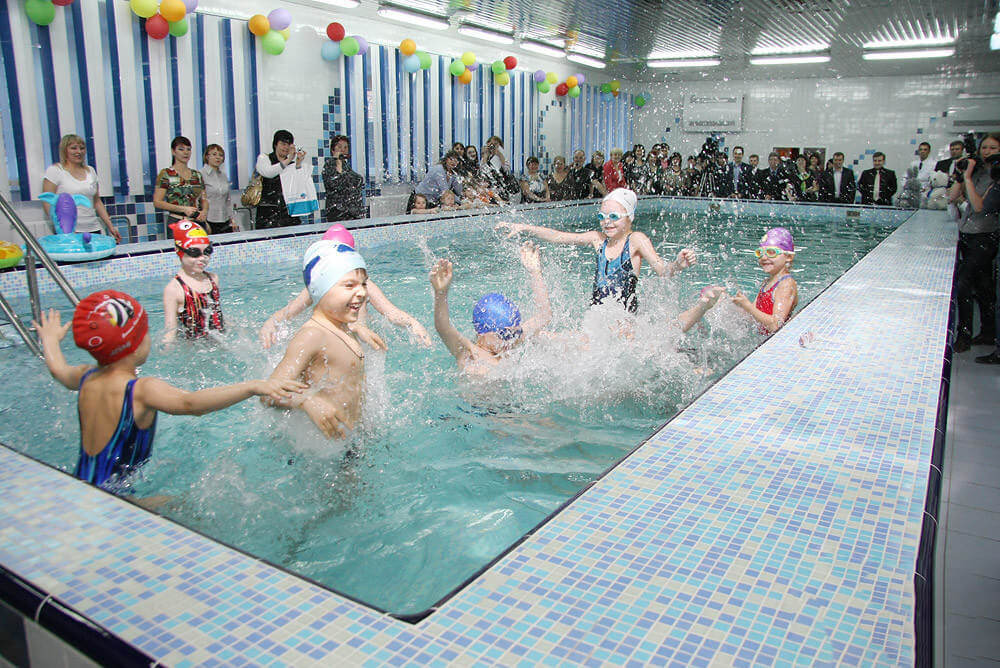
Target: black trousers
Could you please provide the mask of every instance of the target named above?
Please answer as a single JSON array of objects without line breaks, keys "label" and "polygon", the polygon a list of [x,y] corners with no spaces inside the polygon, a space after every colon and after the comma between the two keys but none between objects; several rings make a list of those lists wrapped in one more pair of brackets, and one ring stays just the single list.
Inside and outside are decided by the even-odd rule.
[{"label": "black trousers", "polygon": [[996,285],[993,275],[993,261],[997,254],[1000,235],[995,233],[972,234],[960,233],[958,245],[957,285],[958,333],[972,335],[973,305],[974,301],[979,305],[982,333],[991,338],[995,336],[996,300]]},{"label": "black trousers", "polygon": [[272,205],[260,204],[257,208],[257,213],[255,222],[257,229],[284,227],[298,224],[299,221],[295,218],[288,215],[287,209],[282,199],[281,205]]}]

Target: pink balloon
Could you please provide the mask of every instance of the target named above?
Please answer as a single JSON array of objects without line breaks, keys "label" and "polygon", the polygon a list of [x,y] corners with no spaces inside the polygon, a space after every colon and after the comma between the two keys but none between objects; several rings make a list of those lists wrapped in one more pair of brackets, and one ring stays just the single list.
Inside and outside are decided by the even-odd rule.
[{"label": "pink balloon", "polygon": [[577,79],[578,83],[578,85],[583,85],[586,81],[585,76],[581,73],[574,75]]},{"label": "pink balloon", "polygon": [[169,32],[169,24],[163,16],[158,13],[145,21],[145,30],[150,37],[157,40],[161,40],[165,38]]}]

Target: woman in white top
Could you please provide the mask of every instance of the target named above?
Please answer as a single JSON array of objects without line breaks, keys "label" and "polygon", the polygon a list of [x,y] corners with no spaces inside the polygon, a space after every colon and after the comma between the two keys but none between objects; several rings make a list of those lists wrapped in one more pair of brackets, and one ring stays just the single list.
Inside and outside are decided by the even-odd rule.
[{"label": "woman in white top", "polygon": [[213,235],[233,231],[240,231],[232,215],[233,209],[231,199],[231,189],[229,181],[221,167],[225,160],[225,152],[221,145],[215,144],[209,144],[205,149],[203,156],[204,167],[202,173],[208,204],[206,219],[209,234]]},{"label": "woman in white top", "polygon": [[[60,162],[52,165],[45,172],[43,183],[43,192],[60,194],[65,193],[72,195],[81,194],[93,200],[93,209],[83,207],[78,209],[78,215],[75,232],[106,232],[118,242],[122,241],[121,236],[112,224],[106,208],[100,198],[98,178],[95,170],[86,164],[86,144],[82,138],[72,133],[62,138],[59,146]],[[43,202],[46,217],[50,216],[50,206]]]},{"label": "woman in white top", "polygon": [[289,215],[281,184],[281,174],[287,169],[301,169],[306,152],[295,147],[293,134],[286,130],[279,130],[274,133],[271,153],[259,155],[256,162],[256,171],[262,178],[261,198],[257,207],[256,229],[289,226],[299,224],[298,220]]}]

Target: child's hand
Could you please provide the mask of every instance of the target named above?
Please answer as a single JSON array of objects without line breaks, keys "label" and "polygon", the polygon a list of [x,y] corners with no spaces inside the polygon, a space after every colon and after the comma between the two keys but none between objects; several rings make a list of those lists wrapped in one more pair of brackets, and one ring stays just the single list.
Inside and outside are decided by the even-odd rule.
[{"label": "child's hand", "polygon": [[683,270],[688,268],[697,262],[697,257],[695,251],[688,249],[682,249],[678,254],[675,262],[676,270]]},{"label": "child's hand", "polygon": [[740,291],[731,298],[732,303],[745,310],[748,310],[752,305],[748,298]]},{"label": "child's hand", "polygon": [[33,320],[32,325],[42,339],[51,338],[58,342],[62,340],[66,335],[72,324],[71,322],[62,326],[60,313],[54,309],[50,309],[47,313],[43,311],[40,316],[42,320],[40,324]]},{"label": "child's hand", "polygon": [[255,395],[269,398],[272,401],[279,403],[290,398],[293,394],[301,393],[310,387],[306,384],[298,381],[285,379],[286,380],[263,380],[257,381],[253,391]]},{"label": "child's hand", "polygon": [[263,348],[266,349],[270,348],[277,341],[277,329],[276,324],[272,317],[268,319],[261,328],[259,332],[259,340]]},{"label": "child's hand", "polygon": [[726,290],[725,286],[709,286],[702,289],[699,299],[707,303],[707,307],[710,308],[716,304],[721,297],[725,294]]},{"label": "child's hand", "polygon": [[520,254],[522,265],[530,271],[540,271],[540,252],[537,246],[533,242],[527,241],[522,244],[520,250]]},{"label": "child's hand", "polygon": [[430,282],[432,286],[437,293],[447,293],[453,278],[453,264],[448,260],[440,259],[431,270],[430,275]]},{"label": "child's hand", "polygon": [[344,438],[346,434],[343,417],[328,401],[321,399],[317,396],[313,396],[301,405],[302,409],[327,438]]},{"label": "child's hand", "polygon": [[525,227],[523,224],[504,221],[500,221],[494,228],[499,231],[507,230],[506,238],[510,238],[523,231]]},{"label": "child's hand", "polygon": [[423,347],[431,347],[432,341],[426,329],[419,322],[415,321],[411,324],[410,329],[413,335]]}]

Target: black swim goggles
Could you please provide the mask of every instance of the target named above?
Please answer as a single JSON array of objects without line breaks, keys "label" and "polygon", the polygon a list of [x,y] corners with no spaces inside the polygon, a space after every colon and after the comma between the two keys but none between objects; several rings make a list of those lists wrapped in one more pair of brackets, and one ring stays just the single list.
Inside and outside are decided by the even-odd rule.
[{"label": "black swim goggles", "polygon": [[210,244],[203,248],[199,247],[179,248],[185,255],[191,258],[199,258],[203,255],[207,257],[212,255],[213,251],[213,247]]}]

